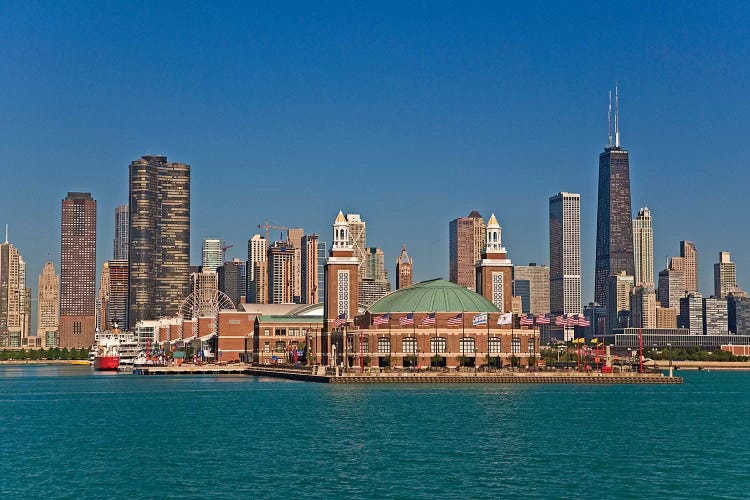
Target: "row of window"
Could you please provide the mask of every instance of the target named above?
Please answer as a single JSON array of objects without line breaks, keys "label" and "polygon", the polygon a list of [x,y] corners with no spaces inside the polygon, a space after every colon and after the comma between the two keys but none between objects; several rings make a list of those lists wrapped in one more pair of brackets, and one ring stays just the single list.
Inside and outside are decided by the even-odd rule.
[{"label": "row of window", "polygon": [[[303,336],[307,335],[308,330],[305,328],[294,328],[278,327],[273,329],[273,335],[278,336]],[[270,336],[272,329],[270,328],[264,328],[264,336]]]},{"label": "row of window", "polygon": [[[443,337],[435,337],[430,339],[430,352],[437,353],[447,353],[447,340]],[[474,353],[476,350],[476,342],[474,338],[465,337],[460,339],[459,344],[459,351],[463,353]],[[410,354],[416,354],[418,348],[417,339],[412,337],[402,338],[402,352]],[[500,338],[489,338],[489,354],[499,354],[503,352]],[[388,338],[378,338],[378,343],[377,347],[378,353],[391,353],[391,340]],[[521,338],[511,338],[511,354],[521,354]],[[359,350],[360,344],[350,337],[348,340],[348,351],[353,352]],[[369,354],[369,338],[362,338],[362,350]],[[528,353],[535,353],[535,346],[533,338],[528,340]]]}]

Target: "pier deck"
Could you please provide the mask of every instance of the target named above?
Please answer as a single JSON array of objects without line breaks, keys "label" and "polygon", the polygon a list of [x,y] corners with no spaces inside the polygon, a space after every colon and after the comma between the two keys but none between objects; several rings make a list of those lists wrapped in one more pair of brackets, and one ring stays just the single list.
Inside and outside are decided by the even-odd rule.
[{"label": "pier deck", "polygon": [[614,374],[570,372],[530,372],[508,373],[464,372],[447,373],[441,372],[393,372],[371,373],[348,373],[343,375],[315,374],[310,369],[280,368],[240,364],[230,365],[190,365],[161,367],[151,366],[137,369],[136,373],[147,375],[175,375],[228,374],[278,378],[309,382],[343,384],[367,384],[422,383],[441,384],[445,383],[546,384],[681,384],[684,380],[680,377],[667,377],[660,373],[640,374],[636,373]]}]

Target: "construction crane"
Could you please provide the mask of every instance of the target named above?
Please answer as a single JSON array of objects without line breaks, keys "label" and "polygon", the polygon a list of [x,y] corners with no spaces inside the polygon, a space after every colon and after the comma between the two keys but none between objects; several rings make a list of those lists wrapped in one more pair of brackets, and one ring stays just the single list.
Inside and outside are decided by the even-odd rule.
[{"label": "construction crane", "polygon": [[222,252],[222,258],[223,258],[222,262],[226,262],[226,251],[235,246],[232,244],[226,246],[222,246],[221,250]]},{"label": "construction crane", "polygon": [[269,240],[269,229],[276,229],[287,230],[290,228],[283,226],[271,225],[270,226],[269,221],[265,221],[265,224],[260,224],[256,227],[261,228],[265,228],[265,237],[267,243]]}]

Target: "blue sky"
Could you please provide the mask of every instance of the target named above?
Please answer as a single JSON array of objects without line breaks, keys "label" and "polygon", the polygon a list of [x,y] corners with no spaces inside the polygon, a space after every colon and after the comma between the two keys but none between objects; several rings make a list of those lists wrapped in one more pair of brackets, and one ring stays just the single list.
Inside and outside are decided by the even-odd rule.
[{"label": "blue sky", "polygon": [[503,240],[514,263],[548,262],[547,199],[561,190],[582,193],[583,300],[592,298],[598,156],[607,140],[607,91],[620,81],[622,145],[630,150],[633,211],[646,204],[654,217],[656,269],[663,269],[665,256],[677,254],[681,238],[697,243],[701,291],[712,294],[712,268],[720,250],[732,251],[741,286],[750,287],[750,239],[744,226],[748,180],[747,131],[750,39],[748,3],[634,2],[551,5],[547,2],[504,5],[500,2],[321,2],[317,3],[81,2],[20,2],[0,3],[0,223],[10,223],[11,239],[25,258],[32,287],[48,254],[59,268],[60,201],[68,191],[91,191],[99,204],[98,260],[111,258],[114,206],[127,201],[127,165],[143,154],[158,153],[192,165],[192,261],[198,264],[201,238],[218,236],[235,245],[228,257],[243,257],[247,239],[263,221],[304,228],[330,239],[330,226],[338,210],[360,213],[368,224],[368,245],[383,247],[391,272],[402,243],[407,245],[419,280],[448,275],[448,221],[476,209],[487,218],[494,211],[503,226]]}]

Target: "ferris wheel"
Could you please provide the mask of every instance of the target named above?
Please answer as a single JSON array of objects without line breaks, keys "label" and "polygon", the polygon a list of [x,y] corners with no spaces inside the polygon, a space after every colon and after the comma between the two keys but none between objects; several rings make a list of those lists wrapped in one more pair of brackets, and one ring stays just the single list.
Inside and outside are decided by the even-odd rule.
[{"label": "ferris wheel", "polygon": [[195,339],[199,337],[199,320],[202,318],[211,318],[211,335],[215,335],[218,331],[218,320],[219,312],[225,310],[235,310],[236,307],[231,298],[217,289],[212,288],[205,290],[199,290],[192,293],[185,299],[181,305],[178,313],[179,323],[179,340],[182,341],[186,340],[184,334],[184,321],[192,321],[192,327],[190,339]]}]

